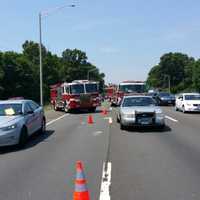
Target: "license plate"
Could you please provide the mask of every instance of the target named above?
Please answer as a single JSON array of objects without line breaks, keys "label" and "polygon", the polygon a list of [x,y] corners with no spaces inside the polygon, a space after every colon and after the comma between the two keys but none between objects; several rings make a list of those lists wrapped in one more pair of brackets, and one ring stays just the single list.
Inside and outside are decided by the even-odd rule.
[{"label": "license plate", "polygon": [[142,125],[148,125],[152,123],[152,119],[146,118],[141,118],[143,119],[139,119],[138,122]]}]

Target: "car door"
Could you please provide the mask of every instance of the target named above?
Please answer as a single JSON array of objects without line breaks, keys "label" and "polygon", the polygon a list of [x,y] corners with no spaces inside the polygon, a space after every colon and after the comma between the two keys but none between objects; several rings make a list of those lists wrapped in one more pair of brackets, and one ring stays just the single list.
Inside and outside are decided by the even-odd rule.
[{"label": "car door", "polygon": [[34,118],[34,114],[29,104],[28,103],[27,101],[24,105],[24,111],[25,123],[28,130],[28,134],[30,135],[34,132],[35,126]]},{"label": "car door", "polygon": [[34,132],[38,131],[41,127],[42,125],[43,113],[42,109],[38,104],[33,101],[31,101],[28,103],[32,110],[33,110],[34,114],[33,119],[34,117]]},{"label": "car door", "polygon": [[182,109],[183,101],[183,95],[180,95],[178,98],[178,108],[181,109]]}]

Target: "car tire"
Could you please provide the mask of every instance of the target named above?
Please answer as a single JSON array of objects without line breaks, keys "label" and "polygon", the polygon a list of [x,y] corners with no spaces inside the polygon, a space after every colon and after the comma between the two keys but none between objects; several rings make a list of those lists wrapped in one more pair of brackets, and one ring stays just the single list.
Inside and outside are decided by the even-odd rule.
[{"label": "car tire", "polygon": [[24,125],[21,130],[20,137],[19,138],[18,147],[20,148],[24,148],[26,144],[28,139],[28,134],[27,129]]},{"label": "car tire", "polygon": [[120,123],[120,119],[118,114],[117,116],[117,121],[116,119],[117,123]]},{"label": "car tire", "polygon": [[64,106],[64,112],[67,113],[69,112],[69,108],[66,106]]},{"label": "car tire", "polygon": [[181,112],[186,113],[185,107],[183,105],[182,110],[183,111]]},{"label": "car tire", "polygon": [[43,118],[41,127],[39,132],[42,134],[44,134],[46,131],[46,122],[45,118]]},{"label": "car tire", "polygon": [[58,107],[56,106],[56,102],[54,105],[54,110],[57,111],[58,111]]},{"label": "car tire", "polygon": [[121,130],[125,130],[126,127],[121,123],[120,124],[120,128]]},{"label": "car tire", "polygon": [[175,105],[175,111],[179,111],[179,110]]}]

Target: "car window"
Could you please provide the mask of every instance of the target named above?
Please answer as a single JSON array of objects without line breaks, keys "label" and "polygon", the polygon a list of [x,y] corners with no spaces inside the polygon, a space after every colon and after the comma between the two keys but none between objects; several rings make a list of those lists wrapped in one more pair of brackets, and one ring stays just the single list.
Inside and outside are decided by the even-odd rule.
[{"label": "car window", "polygon": [[32,111],[34,110],[30,107],[29,103],[26,103],[24,107],[24,113],[26,114],[31,111]]},{"label": "car window", "polygon": [[125,98],[123,102],[122,107],[126,107],[139,106],[149,106],[156,105],[156,103],[152,98],[144,97],[132,97],[130,98]]},{"label": "car window", "polygon": [[18,115],[22,114],[22,104],[0,104],[0,116],[9,116]]},{"label": "car window", "polygon": [[39,105],[36,103],[32,101],[28,103],[32,110],[34,111],[39,108]]}]

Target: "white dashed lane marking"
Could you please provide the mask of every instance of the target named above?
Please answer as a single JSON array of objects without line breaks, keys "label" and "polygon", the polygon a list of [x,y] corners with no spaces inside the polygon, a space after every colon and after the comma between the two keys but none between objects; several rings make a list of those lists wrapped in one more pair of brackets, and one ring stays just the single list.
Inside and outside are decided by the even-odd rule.
[{"label": "white dashed lane marking", "polygon": [[178,120],[175,119],[171,117],[166,115],[165,118],[174,122],[178,123]]},{"label": "white dashed lane marking", "polygon": [[66,114],[65,114],[60,117],[53,120],[52,120],[45,125],[48,126],[63,118],[69,115],[68,113]]},{"label": "white dashed lane marking", "polygon": [[111,199],[110,194],[111,178],[111,174],[112,166],[111,162],[108,162],[107,164],[107,168],[105,167],[106,163],[104,163],[103,168],[102,180],[101,185],[100,197],[99,200],[109,200]]}]

